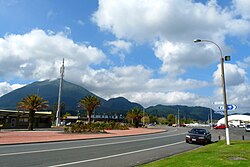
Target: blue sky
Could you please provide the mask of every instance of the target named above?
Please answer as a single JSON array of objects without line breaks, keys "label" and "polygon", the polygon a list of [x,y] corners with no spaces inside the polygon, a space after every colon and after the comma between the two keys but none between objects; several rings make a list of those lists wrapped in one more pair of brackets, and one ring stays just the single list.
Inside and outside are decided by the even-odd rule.
[{"label": "blue sky", "polygon": [[225,62],[226,83],[228,103],[238,105],[237,112],[250,112],[250,87],[249,78],[250,56],[249,52],[250,38],[250,1],[246,0],[219,1],[213,0],[157,0],[120,0],[116,1],[110,0],[73,1],[57,0],[0,0],[0,83],[0,96],[37,80],[52,79],[59,77],[59,67],[65,57],[65,79],[80,85],[106,99],[121,96],[125,97],[131,101],[137,102],[146,107],[159,104],[171,105],[176,104],[194,106],[213,107],[216,111],[218,107],[212,103],[222,101],[222,97],[218,47],[209,43],[193,43],[193,39],[198,38],[215,41],[222,49],[224,55],[231,55],[231,62]]}]

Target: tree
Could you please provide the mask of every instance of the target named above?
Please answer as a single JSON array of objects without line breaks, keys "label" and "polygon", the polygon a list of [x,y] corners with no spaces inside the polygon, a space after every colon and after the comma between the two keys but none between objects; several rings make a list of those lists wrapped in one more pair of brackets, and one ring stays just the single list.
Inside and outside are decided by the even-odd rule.
[{"label": "tree", "polygon": [[146,124],[150,123],[150,119],[149,116],[145,116],[141,118],[142,123],[144,119],[144,121],[145,125]]},{"label": "tree", "polygon": [[35,114],[35,112],[39,110],[43,110],[49,107],[48,106],[47,102],[49,101],[43,99],[43,98],[38,95],[34,94],[33,94],[23,98],[19,103],[18,101],[17,107],[18,109],[26,111],[29,111],[29,119],[28,130],[33,130],[33,126]]},{"label": "tree", "polygon": [[175,122],[175,118],[174,114],[168,114],[167,119],[168,123],[170,124],[174,124]]},{"label": "tree", "polygon": [[135,125],[136,128],[140,127],[139,126],[139,122],[143,116],[143,110],[140,108],[134,108],[130,110],[127,114],[127,118],[132,120]]},{"label": "tree", "polygon": [[91,124],[91,117],[93,112],[95,108],[100,106],[101,103],[99,99],[95,96],[87,96],[83,98],[82,98],[79,103],[79,106],[87,111],[88,115],[88,124]]}]

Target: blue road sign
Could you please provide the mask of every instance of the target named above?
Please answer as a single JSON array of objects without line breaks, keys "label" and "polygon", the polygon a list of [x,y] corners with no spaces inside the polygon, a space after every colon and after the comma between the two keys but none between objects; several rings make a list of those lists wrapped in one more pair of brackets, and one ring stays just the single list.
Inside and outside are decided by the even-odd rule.
[{"label": "blue road sign", "polygon": [[[228,106],[227,104],[227,110],[229,111],[236,110],[238,108],[236,107],[238,106],[229,104]],[[219,110],[224,110],[224,106],[219,106],[219,108],[218,106]]]}]

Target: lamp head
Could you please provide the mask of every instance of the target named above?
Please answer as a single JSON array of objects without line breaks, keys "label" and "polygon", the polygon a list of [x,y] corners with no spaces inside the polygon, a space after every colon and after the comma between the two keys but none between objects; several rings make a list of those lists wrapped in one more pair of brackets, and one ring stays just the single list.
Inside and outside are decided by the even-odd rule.
[{"label": "lamp head", "polygon": [[200,39],[195,39],[192,41],[196,43],[197,42],[202,42],[202,40]]}]

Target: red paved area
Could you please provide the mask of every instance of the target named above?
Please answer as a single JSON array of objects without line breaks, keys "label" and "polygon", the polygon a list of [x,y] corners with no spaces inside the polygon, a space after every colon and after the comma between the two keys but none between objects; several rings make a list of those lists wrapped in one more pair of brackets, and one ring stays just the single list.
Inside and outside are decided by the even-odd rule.
[{"label": "red paved area", "polygon": [[94,138],[102,138],[120,136],[135,135],[162,132],[166,130],[159,129],[155,129],[137,128],[131,128],[128,130],[105,130],[109,133],[101,134],[79,134],[65,133],[62,131],[14,131],[4,130],[0,131],[0,145],[7,144],[31,143],[38,142],[58,141],[69,140],[89,139]]}]

